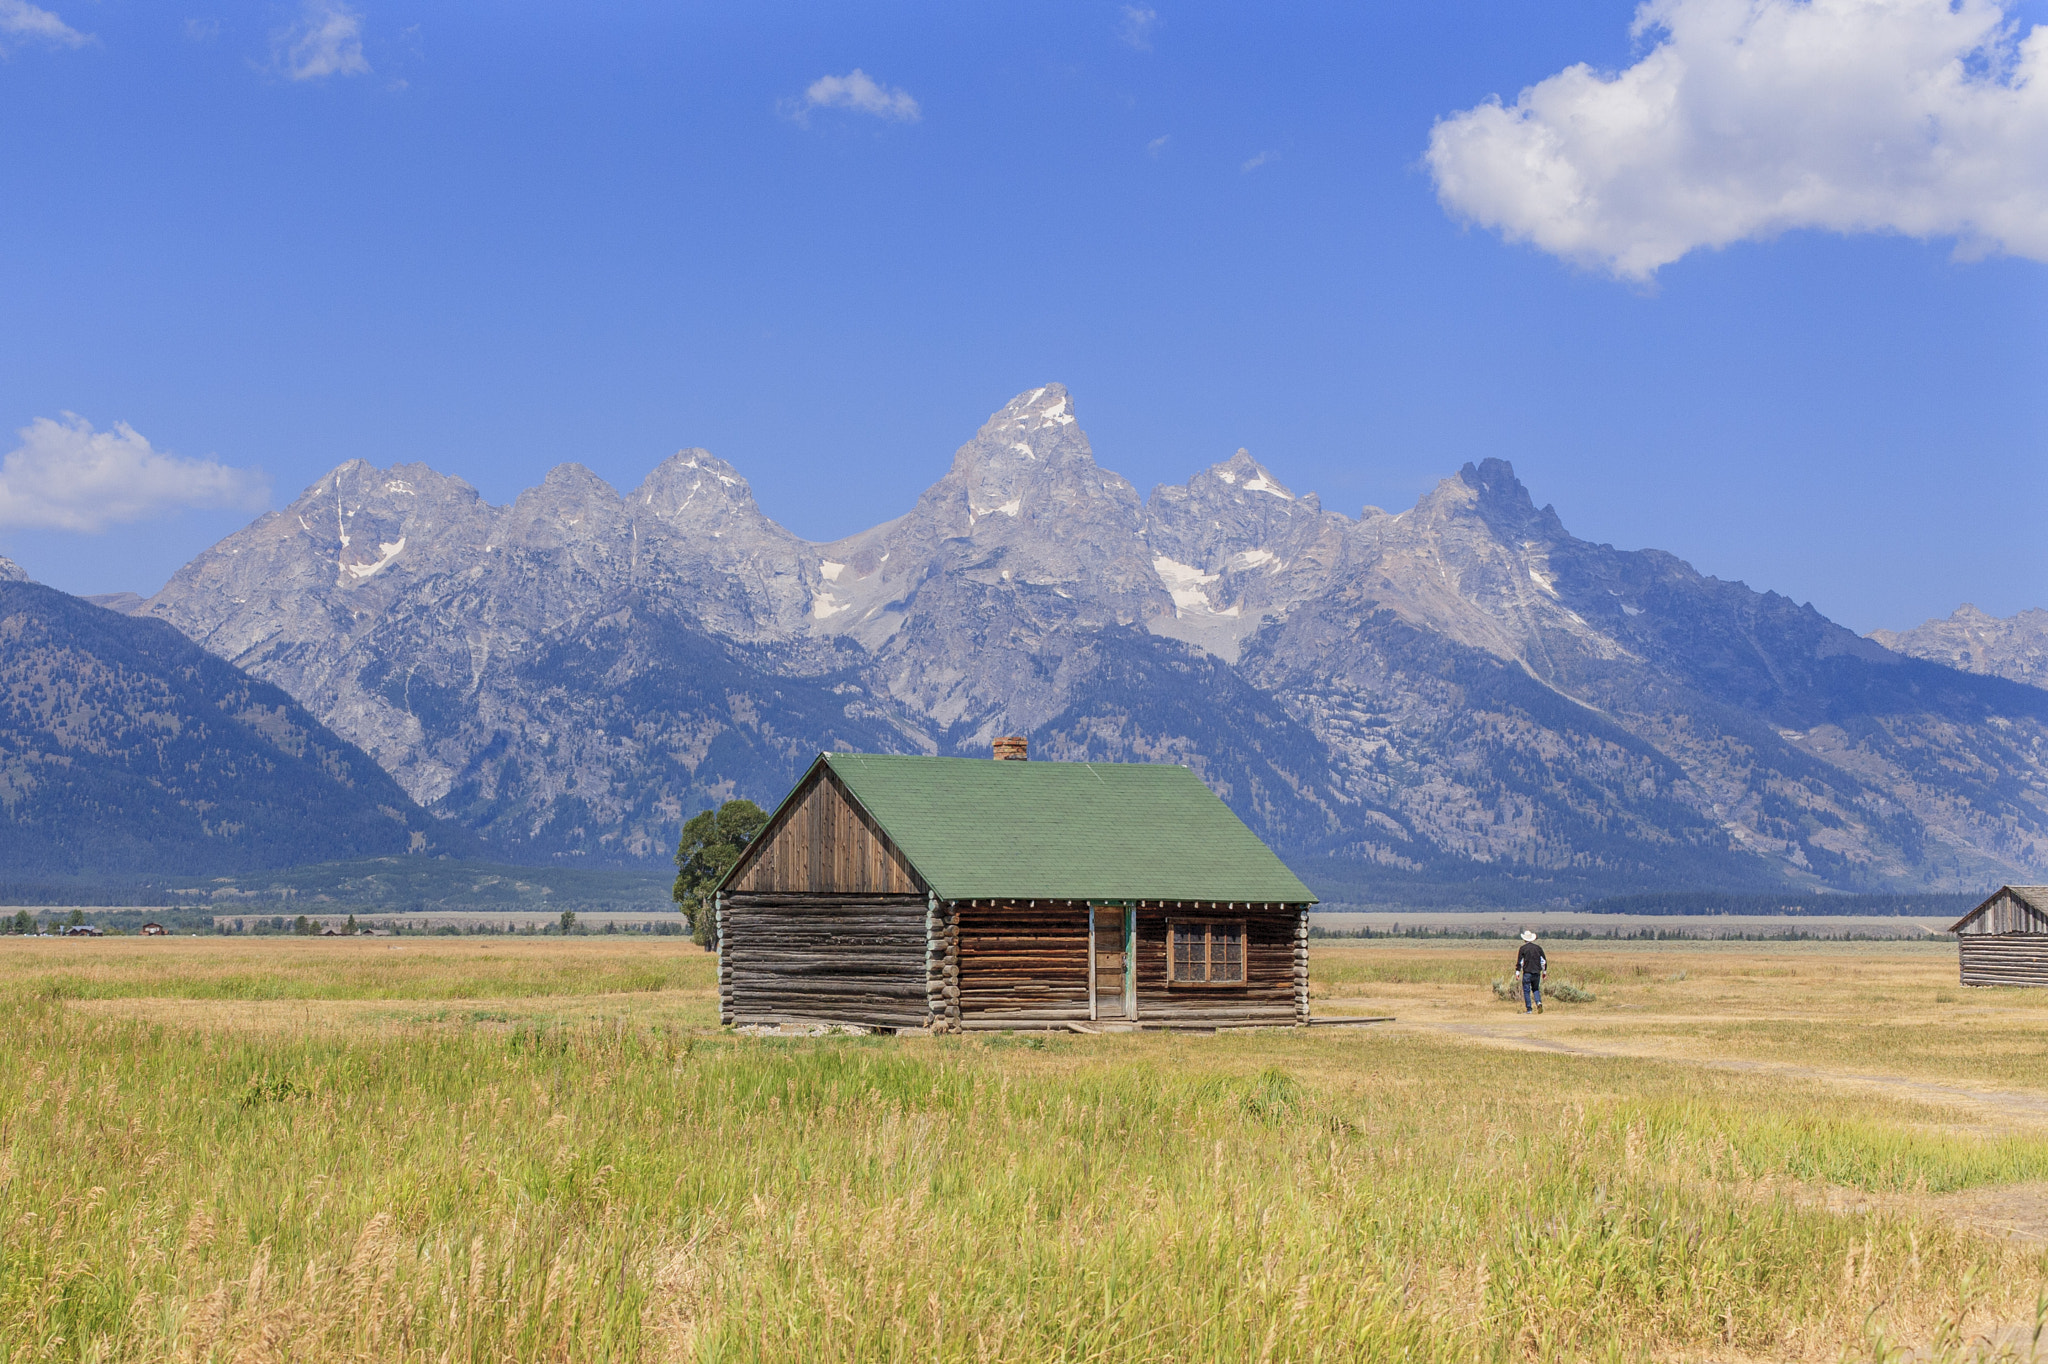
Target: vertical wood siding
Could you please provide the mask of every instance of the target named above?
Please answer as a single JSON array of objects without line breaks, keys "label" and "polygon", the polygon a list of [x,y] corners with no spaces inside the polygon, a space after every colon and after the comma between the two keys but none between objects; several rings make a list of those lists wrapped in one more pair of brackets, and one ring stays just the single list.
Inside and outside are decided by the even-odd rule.
[{"label": "vertical wood siding", "polygon": [[1960,980],[1963,985],[2004,985],[2048,987],[2048,934],[2016,932],[1996,935],[1959,935]]},{"label": "vertical wood siding", "polygon": [[1989,936],[2017,933],[2048,935],[2048,914],[2034,908],[2009,890],[2004,890],[1976,915],[1958,929],[1958,936]]},{"label": "vertical wood siding", "polygon": [[731,892],[912,895],[923,890],[906,859],[849,796],[828,769],[820,768],[749,851],[748,861],[726,888]]}]

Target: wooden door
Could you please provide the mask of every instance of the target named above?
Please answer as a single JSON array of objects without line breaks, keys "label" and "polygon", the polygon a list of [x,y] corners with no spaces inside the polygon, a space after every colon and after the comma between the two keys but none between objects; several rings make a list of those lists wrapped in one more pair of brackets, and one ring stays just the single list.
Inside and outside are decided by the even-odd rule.
[{"label": "wooden door", "polygon": [[1129,998],[1130,962],[1128,937],[1129,917],[1122,907],[1092,906],[1090,944],[1092,958],[1091,1019],[1125,1019],[1129,1017]]}]

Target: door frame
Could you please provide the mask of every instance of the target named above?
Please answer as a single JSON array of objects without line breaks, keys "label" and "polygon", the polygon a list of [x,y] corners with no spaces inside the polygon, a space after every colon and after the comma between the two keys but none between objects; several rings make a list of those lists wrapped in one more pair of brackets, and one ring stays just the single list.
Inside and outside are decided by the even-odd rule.
[{"label": "door frame", "polygon": [[1123,918],[1124,935],[1124,1010],[1127,1021],[1136,1021],[1138,1017],[1138,1007],[1136,977],[1137,947],[1137,912],[1135,906],[1125,905]]},{"label": "door frame", "polygon": [[1099,960],[1097,937],[1097,908],[1092,902],[1087,905],[1088,936],[1087,941],[1087,952],[1088,1014],[1090,1022],[1098,1021],[1098,996],[1097,981]]},{"label": "door frame", "polygon": [[1099,995],[1099,958],[1098,913],[1120,910],[1121,943],[1120,949],[1123,960],[1123,976],[1120,1002],[1125,1022],[1137,1019],[1136,963],[1136,910],[1134,906],[1088,902],[1088,1005],[1090,1022],[1098,1021],[1101,1002]]}]

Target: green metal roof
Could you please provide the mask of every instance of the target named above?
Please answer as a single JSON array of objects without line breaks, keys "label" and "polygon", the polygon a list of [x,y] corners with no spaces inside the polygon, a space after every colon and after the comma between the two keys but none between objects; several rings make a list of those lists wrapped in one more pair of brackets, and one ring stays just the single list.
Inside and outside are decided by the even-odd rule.
[{"label": "green metal roof", "polygon": [[1316,897],[1189,768],[1178,765],[1073,763],[831,753],[823,759],[943,900],[1001,898],[1309,903]]}]

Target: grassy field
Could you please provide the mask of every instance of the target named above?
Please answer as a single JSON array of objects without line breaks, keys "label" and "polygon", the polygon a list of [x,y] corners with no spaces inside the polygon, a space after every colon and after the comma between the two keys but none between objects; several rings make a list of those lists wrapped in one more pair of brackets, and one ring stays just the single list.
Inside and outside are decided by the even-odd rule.
[{"label": "grassy field", "polygon": [[1598,996],[1530,1019],[1492,996],[1505,944],[1317,944],[1311,962],[1317,1013],[1394,1012],[1393,1026],[1225,1035],[905,1039],[729,1037],[716,1029],[711,959],[678,938],[0,940],[0,987],[11,1045],[0,1051],[0,1360],[753,1360],[1864,1359],[2033,1322],[2048,1279],[2048,1242],[1990,1231],[2048,1184],[2048,993],[1960,991],[1951,948],[1927,944],[1576,944],[1553,951],[1553,968]]}]

